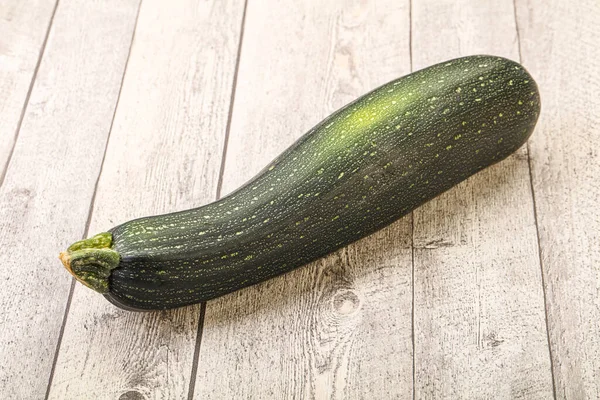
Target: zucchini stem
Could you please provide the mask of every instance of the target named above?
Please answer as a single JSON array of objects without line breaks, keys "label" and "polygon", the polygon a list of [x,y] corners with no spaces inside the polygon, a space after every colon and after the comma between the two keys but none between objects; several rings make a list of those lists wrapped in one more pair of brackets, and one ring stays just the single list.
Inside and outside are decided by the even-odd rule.
[{"label": "zucchini stem", "polygon": [[83,240],[73,243],[65,252],[61,252],[59,258],[67,270],[72,275],[80,282],[86,286],[100,293],[105,293],[109,292],[109,278],[112,270],[118,266],[120,261],[120,257],[119,253],[112,249],[112,234],[108,232],[104,232]]}]

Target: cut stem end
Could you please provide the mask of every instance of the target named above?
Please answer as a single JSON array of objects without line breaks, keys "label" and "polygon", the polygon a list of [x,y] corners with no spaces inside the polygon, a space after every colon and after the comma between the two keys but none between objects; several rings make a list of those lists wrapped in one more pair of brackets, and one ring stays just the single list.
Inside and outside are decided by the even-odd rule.
[{"label": "cut stem end", "polygon": [[112,270],[119,266],[120,256],[116,251],[112,249],[112,234],[108,232],[104,232],[87,239],[82,240],[74,243],[64,252],[60,253],[59,258],[68,272],[84,285],[100,293],[107,293],[109,290],[109,278]]}]

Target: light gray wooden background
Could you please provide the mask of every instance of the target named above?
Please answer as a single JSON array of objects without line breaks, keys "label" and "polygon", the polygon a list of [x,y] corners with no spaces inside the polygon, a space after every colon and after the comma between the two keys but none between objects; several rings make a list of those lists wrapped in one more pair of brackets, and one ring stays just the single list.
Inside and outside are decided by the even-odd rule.
[{"label": "light gray wooden background", "polygon": [[[600,210],[600,2],[596,0],[326,0],[0,0],[0,392],[1,399],[442,399],[600,399]],[[522,62],[538,81],[543,103],[540,121],[529,143],[508,159],[480,173],[391,226],[332,255],[279,278],[205,304],[167,312],[133,313],[121,311],[70,278],[56,257],[72,241],[135,217],[189,208],[209,202],[235,189],[326,115],[369,90],[399,76],[443,60],[476,53],[496,54]]]}]

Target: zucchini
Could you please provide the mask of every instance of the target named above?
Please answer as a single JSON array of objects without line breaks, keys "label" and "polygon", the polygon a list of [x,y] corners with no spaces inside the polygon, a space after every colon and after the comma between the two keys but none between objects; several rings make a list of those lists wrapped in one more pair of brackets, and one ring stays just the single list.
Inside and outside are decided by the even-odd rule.
[{"label": "zucchini", "polygon": [[167,309],[205,301],[274,277],[319,258],[382,228],[482,169],[505,158],[519,148],[532,133],[540,111],[540,101],[536,83],[521,65],[503,58],[492,56],[470,56],[435,65],[383,85],[337,111],[313,128],[243,186],[218,201],[190,210],[132,220],[93,237],[75,243],[60,255],[63,264],[80,282],[101,293],[116,306],[131,310]]}]

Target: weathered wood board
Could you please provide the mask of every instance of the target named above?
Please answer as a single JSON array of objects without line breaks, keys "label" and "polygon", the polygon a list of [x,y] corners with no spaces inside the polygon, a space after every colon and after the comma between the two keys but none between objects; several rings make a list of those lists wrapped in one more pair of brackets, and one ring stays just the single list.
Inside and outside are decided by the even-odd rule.
[{"label": "weathered wood board", "polygon": [[37,67],[45,46],[45,42],[53,16],[57,0],[38,0],[34,1],[10,0],[3,0],[0,4],[0,177],[3,176],[7,160],[10,156],[23,115],[32,84],[37,71]]},{"label": "weathered wood board", "polygon": [[137,1],[110,0],[101,4],[82,0],[65,0],[59,5],[23,121],[17,143],[0,192],[0,279],[2,286],[0,293],[0,362],[0,399],[43,399],[48,384],[72,280],[61,268],[56,254],[64,245],[65,238],[80,238],[83,233],[111,122],[115,107],[135,21]]},{"label": "weathered wood board", "polygon": [[[415,392],[417,398],[459,398],[470,399],[501,398],[546,399],[552,397],[552,382],[546,330],[543,293],[527,153],[525,146],[508,159],[484,171],[414,211],[415,329]],[[414,2],[412,15],[413,65],[415,69],[460,56],[483,53],[519,60],[517,35],[512,0],[499,1],[457,2],[431,0]]]},{"label": "weathered wood board", "polygon": [[[234,2],[182,0],[170,2],[159,0],[144,0],[141,6],[135,35],[94,204],[89,234],[93,235],[132,218],[194,207],[215,199],[231,96],[243,8],[243,1]],[[76,284],[50,392],[51,399],[87,399],[92,387],[94,399],[183,399],[189,390],[200,306],[166,312],[136,313],[119,310],[95,292]]]},{"label": "weathered wood board", "polygon": [[[412,397],[411,280],[410,218],[406,218],[386,229],[330,256],[279,278],[208,303],[200,351],[195,393],[197,399],[258,398],[387,398],[408,399]],[[339,1],[317,2],[252,2],[248,4],[231,130],[228,143],[222,193],[228,193],[247,180],[310,128],[330,113],[379,85],[410,72],[409,55],[409,1],[357,2]]]},{"label": "weathered wood board", "polygon": [[532,172],[538,220],[542,263],[546,288],[547,310],[556,394],[559,399],[600,399],[600,186],[600,112],[600,4],[597,0],[580,1],[576,4],[560,1],[544,1],[516,1],[523,61],[538,82],[542,99],[542,112],[537,131],[530,142]]}]

